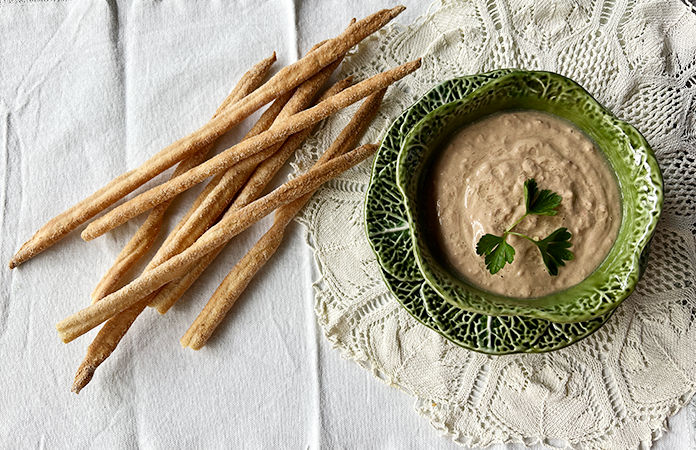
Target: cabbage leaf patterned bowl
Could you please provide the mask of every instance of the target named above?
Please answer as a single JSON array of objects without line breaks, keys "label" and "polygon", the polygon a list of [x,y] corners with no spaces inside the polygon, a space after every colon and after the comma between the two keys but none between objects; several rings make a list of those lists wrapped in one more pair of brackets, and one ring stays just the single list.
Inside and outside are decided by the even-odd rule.
[{"label": "cabbage leaf patterned bowl", "polygon": [[[617,118],[597,102],[581,86],[562,76],[547,72],[512,71],[480,87],[463,98],[440,106],[421,119],[409,132],[400,150],[396,164],[396,182],[404,200],[415,259],[422,276],[436,293],[451,305],[467,311],[493,316],[522,316],[562,323],[571,323],[592,320],[610,313],[632,292],[640,277],[651,239],[661,212],[663,195],[662,176],[655,157],[647,142],[635,128]],[[556,115],[573,123],[591,138],[605,155],[617,178],[621,195],[622,218],[617,238],[607,256],[597,269],[582,282],[563,291],[536,298],[515,298],[496,295],[477,288],[448,269],[436,256],[427,237],[422,185],[430,162],[444,143],[456,130],[488,115],[507,110],[536,110]]]},{"label": "cabbage leaf patterned bowl", "polygon": [[425,282],[415,259],[405,205],[401,194],[396,185],[396,161],[402,144],[408,133],[425,115],[444,104],[461,99],[483,85],[513,71],[507,68],[493,72],[448,80],[436,86],[396,119],[387,131],[375,158],[371,179],[367,190],[365,208],[365,219],[367,238],[375,253],[382,276],[388,288],[404,309],[420,322],[455,344],[468,349],[488,354],[539,353],[560,349],[588,336],[601,327],[610,316],[611,312],[590,321],[574,323],[556,323],[545,320],[518,316],[490,316],[461,309],[445,301]]}]

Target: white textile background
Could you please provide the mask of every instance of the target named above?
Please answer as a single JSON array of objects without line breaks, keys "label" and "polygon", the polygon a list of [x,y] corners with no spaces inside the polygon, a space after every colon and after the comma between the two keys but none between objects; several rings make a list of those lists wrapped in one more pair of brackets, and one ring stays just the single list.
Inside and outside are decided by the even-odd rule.
[{"label": "white textile background", "polygon": [[[149,310],[138,319],[113,356],[99,368],[93,381],[78,397],[68,391],[75,372],[95,331],[65,346],[56,336],[55,323],[88,304],[90,291],[143,219],[139,218],[88,244],[75,233],[16,270],[0,268],[0,448],[135,448],[444,449],[459,448],[414,411],[414,398],[375,379],[370,372],[340,356],[317,324],[313,283],[321,277],[310,248],[305,244],[303,227],[295,223],[278,253],[253,282],[209,344],[200,353],[181,349],[178,341],[227,272],[266,229],[268,219],[239,236],[175,308],[163,317]],[[244,71],[259,60],[277,51],[276,69],[292,62],[317,42],[340,33],[352,17],[362,18],[378,8],[394,6],[370,1],[239,1],[230,2],[140,1],[24,1],[0,3],[0,259],[5,265],[15,251],[47,220],[206,121]],[[693,405],[671,417],[654,449],[696,449]],[[411,0],[397,22],[406,26],[428,12],[428,3]],[[185,210],[197,189],[173,203],[168,228]],[[248,120],[218,143],[221,150],[240,138],[254,121]],[[682,8],[684,21],[693,14],[680,2],[669,5]],[[670,33],[669,24],[657,23],[656,32]],[[495,449],[523,449],[524,444],[508,444]],[[680,49],[658,48],[656,54],[673,54]],[[447,47],[448,35],[437,44]],[[601,42],[588,44],[601,51]]]}]

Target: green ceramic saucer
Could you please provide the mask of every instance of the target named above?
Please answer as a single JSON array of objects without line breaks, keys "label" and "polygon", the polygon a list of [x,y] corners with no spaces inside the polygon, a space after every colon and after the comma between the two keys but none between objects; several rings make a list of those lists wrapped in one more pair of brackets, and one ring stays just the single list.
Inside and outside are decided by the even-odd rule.
[{"label": "green ceramic saucer", "polygon": [[425,281],[415,260],[405,207],[401,194],[396,185],[396,159],[407,133],[427,114],[440,106],[463,98],[481,86],[501,76],[512,72],[512,70],[501,70],[490,73],[453,79],[436,86],[394,121],[385,136],[375,158],[370,184],[367,191],[365,214],[367,236],[379,262],[381,273],[388,287],[403,307],[419,321],[454,343],[468,349],[489,354],[536,353],[560,349],[585,337],[597,330],[609,317],[611,313],[590,321],[571,324],[561,324],[539,319],[510,316],[489,316],[464,310],[444,301]]},{"label": "green ceramic saucer", "polygon": [[[632,292],[641,275],[641,264],[661,212],[663,194],[661,173],[653,153],[646,141],[635,128],[619,120],[597,102],[580,86],[563,76],[546,72],[514,71],[488,83],[459,100],[442,105],[428,114],[412,127],[402,145],[397,161],[396,182],[404,198],[414,252],[419,269],[430,286],[451,305],[470,311],[490,315],[523,316],[563,323],[588,321],[611,312]],[[535,110],[555,114],[575,124],[594,141],[605,155],[617,178],[622,198],[622,219],[617,238],[606,258],[592,274],[577,285],[560,292],[533,299],[505,297],[481,290],[451,272],[430,251],[424,215],[420,208],[423,203],[421,186],[431,159],[436,156],[443,143],[458,129],[487,115],[506,110]]]}]

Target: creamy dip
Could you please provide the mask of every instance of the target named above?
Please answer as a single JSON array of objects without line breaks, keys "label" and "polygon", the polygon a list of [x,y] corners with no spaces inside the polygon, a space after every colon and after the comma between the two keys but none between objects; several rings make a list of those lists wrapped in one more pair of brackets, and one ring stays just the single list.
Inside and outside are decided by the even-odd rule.
[{"label": "creamy dip", "polygon": [[[592,141],[570,122],[550,114],[534,111],[516,111],[492,115],[459,130],[446,145],[433,164],[426,208],[437,247],[446,264],[471,283],[489,292],[517,298],[539,297],[571,287],[589,276],[606,257],[616,237],[621,218],[620,193],[613,173],[604,157]],[[556,216],[528,216],[513,229],[518,232],[541,240],[560,227],[566,227],[572,234],[571,249],[576,257],[560,268],[557,277],[548,274],[538,249],[534,244],[518,236],[508,235],[507,242],[515,248],[514,262],[493,275],[486,269],[484,258],[476,254],[476,244],[485,233],[500,235],[525,213],[523,182],[531,177],[536,180],[539,190],[550,189],[563,197]]]}]

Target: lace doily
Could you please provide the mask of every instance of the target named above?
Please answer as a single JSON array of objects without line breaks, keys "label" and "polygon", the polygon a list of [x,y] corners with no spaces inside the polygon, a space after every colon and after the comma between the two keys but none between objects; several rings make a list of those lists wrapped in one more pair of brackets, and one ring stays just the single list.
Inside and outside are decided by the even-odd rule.
[{"label": "lace doily", "polygon": [[[366,239],[363,222],[364,192],[369,181],[370,163],[366,162],[320,190],[301,215],[322,276],[316,287],[316,315],[327,337],[341,352],[385,381],[416,397],[416,409],[436,427],[459,443],[481,447],[500,442],[542,443],[555,446],[586,449],[605,448],[632,449],[648,445],[661,434],[667,418],[688,403],[696,388],[696,15],[688,5],[677,0],[641,2],[627,0],[538,2],[532,1],[445,1],[432,6],[427,14],[409,27],[392,26],[364,42],[343,64],[343,73],[360,79],[422,56],[423,68],[391,88],[365,142],[377,142],[396,116],[435,84],[446,79],[508,67],[553,71],[574,79],[623,120],[635,125],[652,145],[663,171],[666,191],[663,215],[654,238],[649,266],[636,291],[597,333],[567,348],[546,354],[490,356],[474,353],[450,343],[412,318],[390,294],[379,274],[377,262]],[[295,173],[304,172],[340,131],[357,107],[353,107],[328,120],[310,139],[297,157]]]}]

